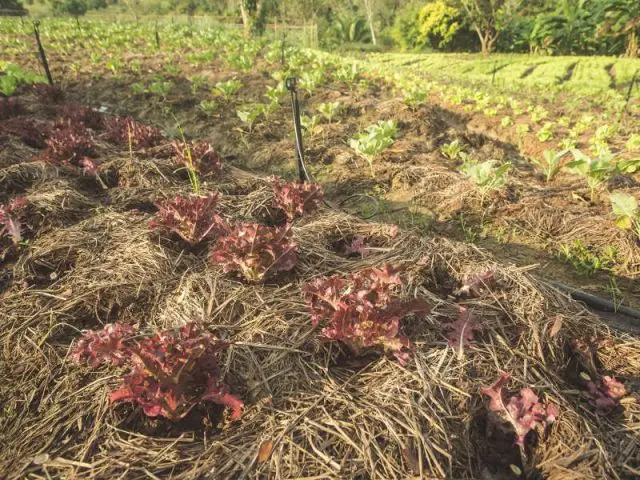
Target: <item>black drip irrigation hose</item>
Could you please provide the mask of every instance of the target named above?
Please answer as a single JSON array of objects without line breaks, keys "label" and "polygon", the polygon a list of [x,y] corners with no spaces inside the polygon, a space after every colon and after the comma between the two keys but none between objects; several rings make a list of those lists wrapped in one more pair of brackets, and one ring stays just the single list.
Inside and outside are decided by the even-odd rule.
[{"label": "black drip irrigation hose", "polygon": [[592,310],[609,313],[617,314],[626,317],[625,322],[629,324],[634,328],[640,328],[640,310],[631,308],[623,305],[619,305],[609,300],[602,297],[579,290],[556,281],[540,278],[546,284],[566,294],[575,300],[583,303]]}]

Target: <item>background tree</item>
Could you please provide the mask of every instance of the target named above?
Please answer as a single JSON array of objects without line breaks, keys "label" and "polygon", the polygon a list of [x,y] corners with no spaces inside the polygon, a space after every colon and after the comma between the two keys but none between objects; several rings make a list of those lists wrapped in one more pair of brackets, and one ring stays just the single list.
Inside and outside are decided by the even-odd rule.
[{"label": "background tree", "polygon": [[624,38],[625,42],[625,56],[635,58],[640,56],[640,0],[606,0],[604,3],[604,21],[598,33],[599,37],[606,36],[614,38]]},{"label": "background tree", "polygon": [[4,15],[11,16],[22,16],[27,15],[27,11],[24,7],[20,0],[0,0],[0,13]]},{"label": "background tree", "polygon": [[482,53],[489,54],[494,48],[495,43],[503,29],[505,29],[514,18],[521,4],[522,0],[454,0],[454,4],[459,7],[469,23],[476,32],[481,44]]},{"label": "background tree", "polygon": [[460,11],[456,8],[448,4],[443,0],[436,0],[436,1],[428,3],[420,10],[418,19],[419,27],[419,42],[428,42],[433,48],[442,48],[452,41],[455,35],[460,30],[462,21]]},{"label": "background tree", "polygon": [[52,5],[54,14],[59,15],[70,15],[76,18],[85,14],[88,10],[88,6],[86,0],[53,0]]},{"label": "background tree", "polygon": [[266,0],[240,0],[240,10],[245,32],[248,35],[252,33],[262,34],[264,31],[266,13]]}]

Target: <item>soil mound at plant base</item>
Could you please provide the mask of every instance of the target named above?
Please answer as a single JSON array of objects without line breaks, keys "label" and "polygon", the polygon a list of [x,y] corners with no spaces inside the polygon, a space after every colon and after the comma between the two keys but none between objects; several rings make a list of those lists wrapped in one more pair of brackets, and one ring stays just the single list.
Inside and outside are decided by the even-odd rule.
[{"label": "soil mound at plant base", "polygon": [[[428,238],[326,209],[296,221],[291,231],[300,257],[295,269],[264,284],[243,283],[208,262],[206,252],[184,249],[176,240],[146,231],[152,212],[121,212],[118,204],[93,210],[89,219],[42,231],[16,263],[14,274],[2,297],[0,312],[1,430],[0,469],[9,479],[34,475],[61,478],[192,478],[469,478],[612,478],[636,475],[640,466],[636,435],[640,409],[631,392],[637,392],[640,345],[638,339],[613,332],[577,304],[548,289],[518,269],[502,265],[475,247],[437,238]],[[147,417],[132,404],[109,405],[109,393],[119,388],[122,367],[91,368],[71,362],[70,352],[82,329],[96,329],[109,322],[122,322],[148,334],[194,322],[230,344],[218,361],[232,392],[245,403],[241,418],[233,421],[217,404],[200,404],[179,422]],[[406,366],[380,352],[355,355],[339,343],[322,341],[302,295],[301,287],[320,277],[353,273],[386,264],[397,266],[403,284],[395,293],[399,298],[424,300],[431,305],[431,312],[406,316],[400,327],[412,346]],[[479,388],[491,386],[504,371],[512,376],[503,388],[505,404],[528,386],[545,405],[555,404],[560,412],[548,428],[528,430],[520,447],[510,423],[496,424],[487,397]],[[226,191],[259,193],[222,195],[223,214],[236,221],[260,217],[270,202],[266,180],[225,184]],[[585,391],[585,374],[594,381],[605,374],[624,383],[628,394],[613,411],[596,412],[593,393]],[[473,316],[473,332],[448,327],[464,314]]]}]

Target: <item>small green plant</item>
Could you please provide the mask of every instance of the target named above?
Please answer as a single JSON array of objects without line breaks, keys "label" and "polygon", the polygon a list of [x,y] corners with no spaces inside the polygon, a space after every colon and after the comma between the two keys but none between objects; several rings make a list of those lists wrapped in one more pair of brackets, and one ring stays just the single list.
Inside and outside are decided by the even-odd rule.
[{"label": "small green plant", "polygon": [[166,101],[168,95],[171,89],[174,85],[173,81],[155,80],[149,85],[148,90],[151,93],[162,97],[163,101]]},{"label": "small green plant", "polygon": [[321,85],[324,79],[324,71],[317,69],[316,70],[306,71],[300,75],[299,82],[299,86],[304,90],[310,94],[319,86]]},{"label": "small green plant", "polygon": [[539,122],[548,118],[549,113],[548,112],[544,107],[540,106],[537,106],[532,109],[531,114],[531,121],[534,123],[539,123]]},{"label": "small green plant", "polygon": [[540,167],[545,176],[546,181],[550,182],[560,170],[562,166],[560,162],[563,157],[567,154],[569,150],[563,150],[559,152],[552,150],[545,150],[543,154],[544,159],[532,158],[533,162]]},{"label": "small green plant", "polygon": [[373,166],[374,159],[383,151],[394,143],[394,138],[397,133],[397,125],[393,119],[388,121],[380,121],[376,124],[369,126],[366,131],[358,135],[349,141],[349,145],[361,156],[366,159],[370,167],[372,177],[375,177]]},{"label": "small green plant", "polygon": [[416,86],[414,86],[405,91],[403,100],[405,104],[414,110],[426,103],[428,93],[427,91]]},{"label": "small green plant", "polygon": [[251,132],[256,121],[259,117],[264,111],[263,104],[248,104],[240,107],[236,110],[237,115],[241,121],[247,125],[249,129],[249,132]]},{"label": "small green plant", "polygon": [[496,160],[488,160],[480,163],[471,161],[466,162],[460,169],[462,173],[475,182],[476,187],[481,193],[481,205],[484,206],[484,201],[487,193],[493,190],[499,189],[505,186],[505,176],[511,167],[510,163],[499,164]]},{"label": "small green plant", "polygon": [[454,139],[454,140],[447,144],[443,144],[440,148],[440,152],[448,158],[453,161],[457,160],[460,155],[465,149],[465,145],[461,143],[458,139]]},{"label": "small green plant", "polygon": [[190,89],[192,94],[195,95],[197,94],[201,87],[205,85],[208,79],[206,76],[198,75],[196,75],[190,78]]},{"label": "small green plant", "polygon": [[590,140],[592,147],[592,151],[597,154],[608,150],[609,146],[608,142],[610,138],[614,135],[616,131],[616,127],[611,125],[602,125],[598,127],[594,135]]},{"label": "small green plant", "polygon": [[212,116],[218,109],[219,105],[215,101],[211,100],[202,100],[199,104],[199,108],[204,114],[208,116]]},{"label": "small green plant", "polygon": [[501,119],[501,126],[505,128],[512,126],[514,123],[513,119],[510,116],[506,116]]},{"label": "small green plant", "polygon": [[628,152],[639,152],[640,150],[640,135],[638,134],[632,134],[628,140],[625,144],[625,147]]},{"label": "small green plant", "polygon": [[341,102],[338,101],[334,102],[321,103],[317,107],[318,112],[326,119],[328,123],[333,123],[334,118],[339,112],[341,108]]},{"label": "small green plant", "polygon": [[597,197],[597,190],[619,170],[613,162],[614,156],[608,151],[600,153],[596,158],[592,159],[579,150],[574,149],[572,152],[574,160],[566,164],[567,170],[571,173],[577,174],[585,177],[590,189],[590,195],[591,201],[596,201]]},{"label": "small green plant", "polygon": [[144,84],[140,82],[136,82],[130,85],[131,90],[134,95],[142,95],[148,93],[148,90]]},{"label": "small green plant", "polygon": [[243,84],[238,80],[232,79],[224,82],[218,82],[212,91],[216,94],[221,95],[223,99],[228,101],[233,95],[239,91]]},{"label": "small green plant", "polygon": [[628,194],[615,192],[610,195],[611,206],[616,219],[616,225],[620,228],[626,230],[632,230],[640,240],[640,208],[637,199],[633,196]]},{"label": "small green plant", "polygon": [[558,143],[558,147],[564,150],[571,150],[576,148],[577,146],[577,140],[570,136],[566,136],[568,137],[565,137]]},{"label": "small green plant", "polygon": [[265,92],[264,97],[268,99],[270,103],[275,104],[279,104],[279,102],[283,92],[282,87],[278,86],[275,87],[267,86]]},{"label": "small green plant", "polygon": [[599,271],[611,269],[615,264],[617,256],[617,250],[612,246],[607,246],[601,254],[595,253],[584,244],[582,240],[576,239],[572,243],[561,245],[558,253],[558,257],[565,262],[584,275],[591,275]]},{"label": "small green plant", "polygon": [[547,142],[554,138],[553,130],[554,126],[553,122],[545,122],[543,126],[539,130],[536,134],[537,139],[542,142]]},{"label": "small green plant", "polygon": [[316,115],[311,116],[305,115],[301,115],[300,121],[303,130],[303,134],[310,135],[308,136],[313,136],[318,128],[319,122],[319,117]]},{"label": "small green plant", "polygon": [[349,85],[352,90],[355,87],[360,75],[360,70],[354,62],[351,66],[344,66],[340,68],[335,71],[333,77],[336,81],[345,83],[345,84]]}]

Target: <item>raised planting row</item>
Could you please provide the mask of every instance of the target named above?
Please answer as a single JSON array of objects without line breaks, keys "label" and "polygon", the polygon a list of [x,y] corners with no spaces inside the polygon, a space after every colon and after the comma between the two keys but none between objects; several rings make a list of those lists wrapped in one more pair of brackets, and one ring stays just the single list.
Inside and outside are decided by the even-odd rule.
[{"label": "raised planting row", "polygon": [[[640,350],[636,337],[613,332],[578,306],[514,268],[504,268],[473,247],[412,233],[391,224],[367,223],[323,204],[323,190],[318,184],[255,178],[227,167],[219,150],[205,141],[168,138],[161,130],[138,121],[64,103],[63,90],[20,87],[22,108],[2,125],[0,179],[2,187],[3,254],[0,335],[3,341],[0,426],[7,440],[0,452],[0,469],[11,477],[38,476],[87,478],[144,477],[198,478],[202,477],[455,478],[558,476],[570,471],[581,477],[608,478],[635,474],[640,465],[635,434],[640,413],[636,376]],[[351,150],[369,159],[375,176],[388,168],[379,156],[403,141],[401,124],[388,120],[353,129]],[[462,171],[497,174],[498,165],[467,162]],[[251,145],[261,126],[232,133]]]}]

